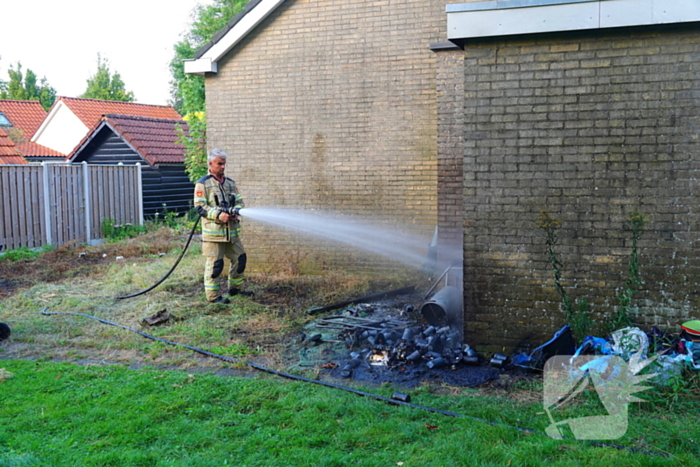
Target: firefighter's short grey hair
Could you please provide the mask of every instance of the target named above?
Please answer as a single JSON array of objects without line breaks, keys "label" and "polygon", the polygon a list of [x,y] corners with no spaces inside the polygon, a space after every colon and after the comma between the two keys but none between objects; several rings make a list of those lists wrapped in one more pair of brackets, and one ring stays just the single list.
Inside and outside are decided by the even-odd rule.
[{"label": "firefighter's short grey hair", "polygon": [[217,148],[215,148],[208,152],[208,162],[212,162],[216,159],[219,158],[226,159],[228,156],[226,152],[221,149]]}]

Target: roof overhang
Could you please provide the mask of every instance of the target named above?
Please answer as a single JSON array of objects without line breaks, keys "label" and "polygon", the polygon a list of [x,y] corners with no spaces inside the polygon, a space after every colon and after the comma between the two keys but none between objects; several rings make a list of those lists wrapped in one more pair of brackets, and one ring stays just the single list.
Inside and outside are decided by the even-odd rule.
[{"label": "roof overhang", "polygon": [[206,58],[184,60],[184,67],[185,73],[190,74],[203,75],[206,73],[218,73],[218,63],[210,58],[206,57]]},{"label": "roof overhang", "polygon": [[257,2],[251,1],[252,8],[245,10],[232,19],[232,23],[215,35],[211,42],[204,47],[204,53],[192,60],[184,60],[184,73],[201,75],[218,72],[218,61],[242,40],[276,9],[285,0],[260,0]]},{"label": "roof overhang", "polygon": [[137,148],[114,127],[111,122],[108,121],[108,118],[103,118],[96,126],[73,151],[69,156],[68,161],[72,163],[76,161],[75,160],[100,133],[102,131],[106,129],[111,131],[116,135],[131,149],[142,158],[145,162],[151,166],[154,165],[144,157],[140,150]]},{"label": "roof overhang", "polygon": [[700,21],[700,1],[696,0],[499,0],[493,1],[446,5],[448,39],[456,43],[462,43],[470,39],[529,34],[545,33],[670,24]]}]

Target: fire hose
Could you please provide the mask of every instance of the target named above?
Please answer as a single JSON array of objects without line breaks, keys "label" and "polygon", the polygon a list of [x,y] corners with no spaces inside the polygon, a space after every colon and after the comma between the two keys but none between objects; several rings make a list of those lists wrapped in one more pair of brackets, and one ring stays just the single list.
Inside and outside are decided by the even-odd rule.
[{"label": "fire hose", "polygon": [[[114,299],[124,299],[131,298],[142,295],[151,291],[167,279],[177,267],[184,256],[189,246],[199,224],[201,217],[197,217],[197,218],[188,237],[186,244],[181,253],[171,268],[163,277],[150,287],[138,292],[126,295],[114,297]],[[231,208],[225,207],[220,209],[220,212],[230,214],[228,215],[238,217],[240,210],[239,208]],[[202,211],[198,211],[201,215]]]},{"label": "fire hose", "polygon": [[[434,413],[456,418],[463,418],[486,423],[490,425],[516,429],[522,432],[533,434],[549,435],[545,432],[497,422],[477,417],[447,411],[409,402],[400,398],[390,398],[344,386],[268,368],[254,363],[218,354],[196,347],[156,337],[133,328],[89,315],[76,312],[48,312],[48,306],[41,310],[41,315],[69,315],[86,317],[104,324],[113,326],[130,331],[149,339],[170,345],[184,348],[208,357],[215,358],[230,363],[244,364],[259,371],[296,381],[310,383],[334,389],[342,390],[347,392],[396,405],[419,409]],[[593,445],[601,447],[610,447],[616,449],[656,456],[669,457],[667,453],[643,450],[641,449],[589,440],[578,440],[574,438],[564,437],[562,439],[570,441],[585,441]]]},{"label": "fire hose", "polygon": [[189,246],[198,226],[200,221],[200,217],[198,217],[193,226],[186,243],[181,253],[173,265],[167,273],[159,280],[151,286],[141,291],[134,293],[126,295],[114,297],[114,299],[124,299],[131,298],[142,295],[149,292],[155,288],[167,279],[177,267],[184,256]]},{"label": "fire hose", "polygon": [[41,312],[42,315],[67,315],[80,316],[95,320],[101,323],[121,328],[135,333],[149,339],[170,345],[185,348],[205,356],[218,359],[229,363],[240,364],[244,364],[254,369],[278,376],[294,380],[316,384],[331,388],[344,390],[359,395],[372,398],[393,404],[409,406],[452,417],[463,417],[463,415],[389,398],[343,386],[288,373],[272,369],[250,362],[218,354],[196,347],[160,338],[130,327],[93,316],[76,312],[51,312],[47,311],[50,307],[46,306]]}]

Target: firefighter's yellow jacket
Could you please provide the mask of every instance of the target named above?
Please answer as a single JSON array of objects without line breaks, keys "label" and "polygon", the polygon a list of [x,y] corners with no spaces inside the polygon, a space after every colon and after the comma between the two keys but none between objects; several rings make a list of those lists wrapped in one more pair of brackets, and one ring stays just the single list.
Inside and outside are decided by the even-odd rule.
[{"label": "firefighter's yellow jacket", "polygon": [[221,213],[230,208],[244,208],[244,202],[236,186],[235,181],[225,177],[223,183],[211,174],[197,180],[195,185],[194,204],[195,208],[202,218],[202,240],[206,242],[227,242],[240,233],[240,223],[237,218],[226,223],[221,222],[218,220]]}]

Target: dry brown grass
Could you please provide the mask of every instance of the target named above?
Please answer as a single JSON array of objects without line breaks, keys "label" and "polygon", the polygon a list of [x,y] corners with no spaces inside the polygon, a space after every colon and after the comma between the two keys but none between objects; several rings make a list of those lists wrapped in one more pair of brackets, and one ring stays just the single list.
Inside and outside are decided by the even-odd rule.
[{"label": "dry brown grass", "polygon": [[103,275],[106,271],[105,265],[119,256],[123,257],[125,262],[139,262],[148,260],[149,255],[157,255],[163,252],[167,252],[177,245],[182,245],[181,236],[171,229],[163,228],[138,237],[114,243],[108,242],[98,246],[88,247],[82,244],[70,243],[51,251],[45,252],[35,259],[15,262],[0,259],[0,293],[0,297],[12,295],[18,288],[26,288],[39,283],[47,283],[59,282],[66,279],[89,276],[94,279]]},{"label": "dry brown grass", "polygon": [[[277,360],[290,340],[311,317],[305,312],[312,306],[323,306],[377,292],[414,284],[406,275],[380,278],[334,271],[323,275],[300,275],[288,271],[277,274],[248,273],[246,288],[255,292],[254,298],[236,297],[231,305],[210,305],[205,301],[201,282],[202,262],[196,242],[175,271],[163,284],[147,294],[126,300],[115,300],[111,297],[133,293],[152,285],[168,271],[186,240],[174,230],[163,229],[131,239],[93,247],[70,245],[42,254],[36,259],[17,262],[0,261],[0,273],[4,286],[0,301],[0,319],[12,324],[13,337],[0,345],[0,358],[41,358],[76,360],[82,359],[158,365],[173,365],[187,367],[203,363],[189,351],[154,342],[119,328],[77,316],[43,316],[38,312],[47,305],[51,311],[82,313],[134,328],[161,338],[210,350],[214,348],[237,348],[245,357]],[[176,318],[163,325],[154,327],[145,326],[141,320],[164,308]]]}]

